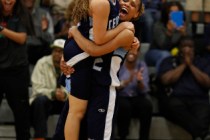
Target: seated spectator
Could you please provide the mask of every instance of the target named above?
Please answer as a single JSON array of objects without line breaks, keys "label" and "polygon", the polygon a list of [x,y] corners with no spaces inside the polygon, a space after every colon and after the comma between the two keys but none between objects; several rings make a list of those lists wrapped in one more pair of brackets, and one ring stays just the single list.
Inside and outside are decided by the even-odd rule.
[{"label": "seated spectator", "polygon": [[198,53],[205,53],[206,49],[209,49],[207,48],[206,47],[206,43],[210,42],[209,41],[210,27],[210,0],[186,0],[186,11],[189,11],[190,15],[189,20],[191,22],[189,22],[191,26],[190,30],[194,39],[196,44],[199,44],[200,47],[198,48],[196,48]]},{"label": "seated spectator", "polygon": [[170,13],[174,11],[183,11],[184,14],[184,10],[180,2],[176,1],[171,1],[173,2],[167,2],[163,4],[161,15],[161,19],[155,23],[153,31],[153,39],[151,43],[150,49],[148,51],[145,55],[145,60],[148,66],[155,66],[157,71],[158,71],[159,67],[160,64],[163,59],[171,55],[170,52],[173,48],[177,47],[178,43],[178,42],[181,37],[186,35],[186,26],[184,22],[183,26],[177,27],[176,26],[172,21],[170,18]]},{"label": "seated spectator", "polygon": [[34,128],[35,132],[34,136],[34,140],[44,140],[47,136],[47,120],[49,115],[54,114],[60,114],[64,104],[64,102],[67,98],[67,93],[65,89],[59,85],[58,80],[59,76],[61,75],[60,68],[60,61],[63,53],[63,49],[65,41],[66,40],[60,39],[56,39],[52,45],[52,54],[48,56],[45,56],[38,60],[38,61],[34,68],[31,79],[32,83],[32,95],[30,99],[31,106],[31,110],[32,124]]},{"label": "seated spectator", "polygon": [[136,52],[136,54],[129,52],[126,57],[125,63],[123,65],[119,73],[119,78],[121,82],[119,89],[118,96],[119,94],[119,104],[117,120],[118,132],[121,140],[125,140],[127,135],[129,134],[129,127],[131,119],[131,118],[136,117],[139,119],[141,127],[140,131],[139,129],[140,140],[149,140],[150,128],[151,121],[152,115],[152,106],[151,102],[148,97],[149,86],[148,83],[149,83],[148,70],[146,64],[138,59],[138,52]]},{"label": "seated spectator", "polygon": [[178,56],[165,58],[161,64],[158,76],[162,84],[170,87],[171,92],[167,94],[168,96],[164,98],[160,98],[160,104],[163,115],[168,119],[174,123],[179,125],[191,134],[193,139],[196,140],[199,138],[202,140],[209,140],[210,138],[209,132],[210,118],[210,110],[209,97],[208,93],[210,88],[210,67],[208,59],[194,54],[194,43],[192,39],[188,37],[184,37],[181,41],[179,47],[179,52]]},{"label": "seated spectator", "polygon": [[34,25],[35,35],[31,36],[28,36],[27,39],[26,43],[28,50],[28,55],[29,63],[31,67],[31,71],[29,72],[32,72],[33,68],[37,61],[37,60],[46,55],[48,55],[51,53],[51,49],[52,48],[48,47],[53,42],[54,38],[54,28],[52,18],[50,14],[44,9],[39,7],[35,7],[35,4],[36,0],[22,0],[22,1],[28,9],[32,17],[33,23]]}]

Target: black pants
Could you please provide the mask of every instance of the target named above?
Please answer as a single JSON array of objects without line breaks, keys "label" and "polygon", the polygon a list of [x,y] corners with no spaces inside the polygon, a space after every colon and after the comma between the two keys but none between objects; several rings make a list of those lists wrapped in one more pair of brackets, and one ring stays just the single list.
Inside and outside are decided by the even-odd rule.
[{"label": "black pants", "polygon": [[32,102],[31,109],[31,118],[32,124],[34,128],[35,132],[34,137],[37,138],[46,138],[47,136],[47,121],[49,116],[55,114],[60,114],[64,105],[64,102],[55,100],[53,101],[52,101],[46,97],[48,96],[39,95],[41,96],[36,97],[36,99]]},{"label": "black pants", "polygon": [[29,82],[29,70],[27,66],[23,67],[21,67],[4,70],[0,70],[0,102],[1,102],[4,96],[4,94],[12,111],[14,115],[15,122],[16,140],[29,140],[30,136],[30,124],[29,105],[29,94],[28,90]]},{"label": "black pants", "polygon": [[129,127],[131,119],[131,118],[135,117],[139,119],[140,123],[141,129],[139,130],[140,140],[149,140],[150,127],[151,123],[152,115],[152,105],[149,99],[145,98],[145,96],[139,96],[135,97],[119,97],[119,102],[117,120],[118,132],[121,139],[125,139],[126,137],[129,133]]},{"label": "black pants", "polygon": [[160,102],[165,104],[161,104],[161,110],[163,114],[166,118],[174,123],[179,125],[182,127],[191,134],[193,138],[197,137],[201,137],[205,136],[208,132],[209,131],[210,117],[210,106],[208,100],[208,98],[203,99],[196,97],[174,97],[172,96],[167,98],[169,99],[166,101]]}]

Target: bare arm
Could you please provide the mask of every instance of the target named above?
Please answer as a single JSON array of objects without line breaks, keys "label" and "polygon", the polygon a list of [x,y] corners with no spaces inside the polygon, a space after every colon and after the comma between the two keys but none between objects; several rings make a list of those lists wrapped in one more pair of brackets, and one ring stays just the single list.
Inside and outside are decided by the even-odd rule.
[{"label": "bare arm", "polygon": [[174,83],[179,79],[186,67],[186,66],[184,63],[180,65],[176,68],[167,72],[161,76],[161,80],[164,85],[165,83],[165,85]]},{"label": "bare arm", "polygon": [[131,46],[134,39],[134,35],[132,31],[128,29],[126,29],[121,32],[114,38],[109,42],[105,43],[107,44],[100,45],[100,46],[91,41],[87,39],[80,33],[76,27],[74,27],[70,29],[71,34],[81,49],[86,52],[92,56],[100,56],[111,52],[115,50],[120,47],[124,47],[127,50],[129,50]]},{"label": "bare arm", "polygon": [[201,86],[202,85],[207,88],[210,88],[210,78],[207,74],[203,72],[193,65],[190,65],[189,67],[193,74],[195,78],[198,82],[198,84],[199,82]]},{"label": "bare arm", "polygon": [[10,39],[19,44],[24,44],[26,41],[27,34],[23,32],[17,33],[19,32],[15,32],[6,28],[4,28],[0,33],[1,34],[5,36]]},{"label": "bare arm", "polygon": [[[110,30],[107,30],[107,26],[109,21],[108,20],[110,8],[110,5],[108,1],[106,0],[91,0],[90,5],[90,14],[92,15],[93,19],[93,30],[94,42],[99,45],[103,44],[109,41],[118,35],[123,29],[128,28],[135,28],[128,22],[124,22],[119,25],[115,28]],[[116,24],[117,26],[117,23]]]}]

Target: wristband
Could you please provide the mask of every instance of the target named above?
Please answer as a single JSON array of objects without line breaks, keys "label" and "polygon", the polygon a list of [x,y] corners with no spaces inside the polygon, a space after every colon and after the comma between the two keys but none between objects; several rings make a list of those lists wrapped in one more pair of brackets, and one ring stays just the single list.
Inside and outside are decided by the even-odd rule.
[{"label": "wristband", "polygon": [[5,28],[2,26],[0,26],[0,32]]}]

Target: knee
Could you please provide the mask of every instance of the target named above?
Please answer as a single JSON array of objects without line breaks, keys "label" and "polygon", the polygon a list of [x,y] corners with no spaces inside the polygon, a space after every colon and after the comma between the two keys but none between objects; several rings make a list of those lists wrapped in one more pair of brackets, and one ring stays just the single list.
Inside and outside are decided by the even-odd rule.
[{"label": "knee", "polygon": [[39,96],[35,98],[33,102],[33,104],[40,105],[42,105],[46,103],[49,99],[45,96]]},{"label": "knee", "polygon": [[86,110],[84,109],[70,109],[69,114],[74,118],[79,119],[77,120],[82,120],[84,117]]}]

